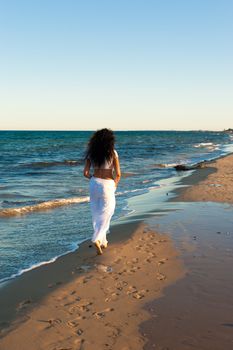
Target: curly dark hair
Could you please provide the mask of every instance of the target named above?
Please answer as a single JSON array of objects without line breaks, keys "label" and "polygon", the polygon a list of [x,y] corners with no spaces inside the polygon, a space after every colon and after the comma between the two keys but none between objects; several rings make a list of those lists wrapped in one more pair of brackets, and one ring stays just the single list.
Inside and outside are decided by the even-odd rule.
[{"label": "curly dark hair", "polygon": [[89,158],[93,164],[99,167],[107,160],[109,162],[113,159],[114,155],[115,136],[114,135],[113,131],[111,129],[103,128],[104,129],[97,130],[91,137],[88,143],[84,159],[85,160]]}]

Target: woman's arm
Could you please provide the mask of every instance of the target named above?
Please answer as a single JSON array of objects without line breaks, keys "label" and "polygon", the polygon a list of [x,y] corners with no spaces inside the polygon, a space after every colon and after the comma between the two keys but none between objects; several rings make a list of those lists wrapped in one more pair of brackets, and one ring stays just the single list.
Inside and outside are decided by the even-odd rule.
[{"label": "woman's arm", "polygon": [[119,158],[118,156],[115,156],[114,161],[114,165],[115,175],[116,173],[115,177],[114,182],[115,180],[115,186],[117,187],[121,177],[121,172]]},{"label": "woman's arm", "polygon": [[90,171],[91,164],[90,159],[86,159],[85,162],[84,170],[83,171],[83,175],[88,178],[90,179],[91,178]]}]

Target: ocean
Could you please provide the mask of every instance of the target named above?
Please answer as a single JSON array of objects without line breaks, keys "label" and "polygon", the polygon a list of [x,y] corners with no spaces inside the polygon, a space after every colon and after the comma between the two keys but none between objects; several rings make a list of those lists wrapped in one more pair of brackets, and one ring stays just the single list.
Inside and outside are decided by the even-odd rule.
[{"label": "ocean", "polygon": [[[91,217],[89,203],[89,180],[83,176],[83,157],[89,139],[94,131],[0,131],[0,282],[6,281],[42,264],[54,261],[59,256],[76,249],[80,243],[91,237],[92,233]],[[233,151],[233,135],[224,132],[202,131],[115,131],[116,141],[115,148],[119,155],[122,177],[116,192],[116,209],[111,222],[129,214],[131,210],[128,204],[129,198],[153,191],[156,200],[156,191],[160,186],[160,180],[176,177],[177,173],[174,166],[180,164],[193,165],[201,161],[215,159]]]}]

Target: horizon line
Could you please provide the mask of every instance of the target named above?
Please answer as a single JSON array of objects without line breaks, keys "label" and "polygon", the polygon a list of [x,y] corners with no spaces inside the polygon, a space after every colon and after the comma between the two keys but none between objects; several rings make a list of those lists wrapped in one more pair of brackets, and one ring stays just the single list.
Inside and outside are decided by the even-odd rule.
[{"label": "horizon line", "polygon": [[[110,129],[115,132],[121,131],[119,132],[136,131],[209,131],[220,132],[229,130],[233,130],[232,128],[222,129],[118,129],[108,128],[106,129]],[[61,132],[76,131],[96,131],[104,128],[96,128],[94,129],[0,129],[0,132],[9,131],[34,131],[32,132],[41,131]]]}]

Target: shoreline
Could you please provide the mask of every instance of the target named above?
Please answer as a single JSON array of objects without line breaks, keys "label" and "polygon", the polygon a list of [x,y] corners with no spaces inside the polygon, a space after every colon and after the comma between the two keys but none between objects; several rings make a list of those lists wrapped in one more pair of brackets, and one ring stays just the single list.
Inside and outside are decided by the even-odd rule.
[{"label": "shoreline", "polygon": [[[138,312],[137,323],[133,323],[133,327],[130,331],[135,331],[140,323],[149,317],[147,312],[141,319],[142,306],[152,299],[158,298],[162,295],[164,287],[174,283],[185,276],[185,266],[182,265],[182,261],[179,257],[180,255],[169,237],[154,230],[154,228],[147,226],[143,217],[139,221],[135,220],[130,222],[117,223],[110,228],[111,233],[109,234],[110,246],[101,257],[95,256],[94,247],[90,248],[90,241],[89,239],[81,243],[79,247],[75,250],[57,258],[55,262],[42,265],[26,272],[12,280],[0,289],[0,297],[1,317],[0,322],[1,328],[6,330],[0,333],[0,349],[7,349],[6,345],[12,342],[23,334],[23,328],[26,327],[27,331],[34,325],[31,320],[33,313],[38,311],[41,307],[46,305],[46,299],[49,298],[62,290],[72,283],[76,280],[82,278],[83,280],[92,274],[97,281],[100,271],[93,263],[112,268],[112,257],[116,252],[120,253],[123,247],[126,246],[130,249],[130,244],[133,240],[139,246],[139,241],[145,243],[141,240],[146,232],[150,232],[152,240],[152,236],[157,242],[159,237],[169,243],[171,246],[162,251],[162,255],[166,256],[166,258],[159,258],[161,262],[159,269],[168,269],[165,279],[158,280],[161,285],[158,290],[151,294],[146,295],[145,290],[143,296],[135,300],[139,301],[137,308]],[[221,160],[229,157],[233,159],[232,153],[219,157],[217,160],[208,162],[204,168],[193,170],[195,171],[180,180],[181,188],[176,188],[170,192],[176,195],[172,198],[167,198],[168,201],[173,202],[185,201],[184,194],[190,189],[200,186],[200,183],[205,182],[211,175],[215,176],[218,172],[218,167]],[[142,336],[138,336],[138,342],[133,345],[140,350],[142,345],[147,341]],[[77,343],[80,347],[86,342],[88,348],[87,340],[83,337],[77,339],[82,343]],[[92,260],[92,268],[86,268],[86,262]],[[141,263],[140,269],[143,269],[148,272],[148,263],[146,267]],[[103,280],[108,280],[107,276],[112,274],[105,271]],[[135,264],[131,255],[131,269]],[[125,273],[121,270],[115,275],[119,280],[119,273]],[[147,241],[147,254],[151,248]],[[210,186],[210,191],[214,192],[215,188]],[[168,268],[171,261],[173,263],[173,267]],[[88,322],[96,322],[96,317]],[[144,279],[144,281],[148,286],[149,280]],[[88,285],[88,282],[83,282],[83,285]],[[104,261],[107,255],[109,260]],[[138,254],[140,249],[135,249]],[[4,327],[10,325],[10,329]],[[128,260],[128,249],[126,256]],[[162,278],[163,273],[159,272]],[[199,193],[199,189],[194,193]],[[131,273],[135,276],[135,271]],[[138,289],[133,294],[138,293]],[[15,292],[17,289],[17,297]]]},{"label": "shoreline", "polygon": [[[11,327],[1,331],[0,349],[31,349],[31,343],[35,344],[33,349],[50,349],[52,343],[57,350],[58,343],[64,347],[85,345],[87,349],[103,349],[108,348],[115,349],[130,343],[133,349],[141,349],[146,340],[137,332],[140,322],[148,319],[149,314],[141,309],[145,302],[151,300],[162,295],[164,287],[184,276],[185,271],[180,260],[178,251],[173,247],[171,239],[166,235],[157,233],[142,221],[116,225],[112,229],[109,248],[100,256],[93,254],[93,248],[89,250],[89,241],[84,243],[79,251],[73,254],[73,262],[70,254],[59,261],[39,269],[35,272],[24,276],[24,281],[19,281],[9,288],[14,295],[16,288],[24,286],[24,296],[28,298],[23,300],[22,295],[18,297],[15,305],[18,309],[18,317],[11,323]],[[8,302],[11,296],[8,290],[3,301],[1,294],[1,304]],[[7,309],[5,315],[1,311],[1,318],[7,314]],[[58,329],[61,336],[57,339]],[[156,246],[156,254],[152,249]],[[42,340],[43,334],[47,338]],[[132,340],[130,334],[134,334]],[[150,278],[154,274],[154,279]]]},{"label": "shoreline", "polygon": [[[89,239],[82,242],[77,249],[71,252],[70,251],[60,256],[53,262],[49,262],[31,269],[16,277],[5,282],[0,291],[0,307],[1,311],[0,318],[0,328],[6,318],[8,323],[13,320],[16,313],[17,305],[24,300],[28,300],[28,294],[32,296],[34,301],[37,302],[43,298],[43,297],[56,289],[62,284],[70,282],[71,280],[75,278],[73,271],[76,273],[76,265],[80,264],[80,267],[83,262],[82,260],[92,256],[95,257],[95,249],[90,239]],[[124,230],[124,234],[129,237],[137,227],[139,223],[131,224],[132,225],[126,224]],[[112,228],[113,233],[111,241],[115,242],[116,238],[114,234],[114,228]],[[123,240],[122,233],[118,237],[119,241]],[[38,289],[38,280],[40,280],[40,289]],[[27,284],[27,288],[22,288],[23,284]],[[17,295],[15,296],[15,290],[18,290]],[[7,305],[7,309],[4,313],[4,311]],[[12,298],[10,302],[8,298]],[[30,306],[31,302],[26,306]]]},{"label": "shoreline", "polygon": [[181,188],[176,188],[173,192],[175,197],[169,200],[179,202],[198,202],[196,201],[210,202],[233,203],[233,194],[232,189],[233,177],[233,173],[231,170],[231,164],[233,161],[233,153],[229,154],[218,158],[213,161],[206,163],[204,168],[195,170],[194,173],[183,179],[181,184]]}]

